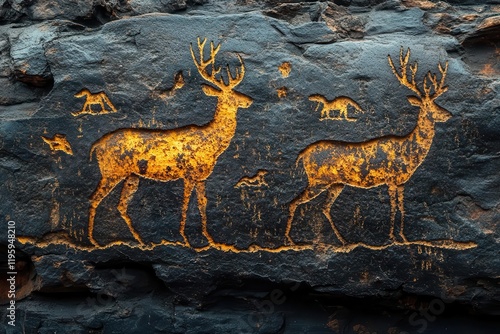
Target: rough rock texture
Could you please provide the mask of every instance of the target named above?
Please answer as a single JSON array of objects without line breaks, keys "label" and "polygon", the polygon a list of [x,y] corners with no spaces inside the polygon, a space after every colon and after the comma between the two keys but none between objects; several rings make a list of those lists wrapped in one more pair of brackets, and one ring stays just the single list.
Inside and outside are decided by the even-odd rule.
[{"label": "rough rock texture", "polygon": [[[89,1],[57,2],[0,0],[0,164],[2,225],[0,247],[1,331],[9,333],[350,333],[498,332],[500,307],[500,92],[500,1],[352,0],[320,1]],[[7,324],[8,221],[16,223],[16,328]],[[204,61],[210,56],[210,41],[221,45],[214,62],[223,69],[210,83],[211,63],[203,78],[192,57],[200,63],[199,44],[206,37]],[[213,87],[227,85],[229,77],[242,82],[222,94]],[[413,87],[410,65],[418,63]],[[401,67],[408,68],[406,87],[401,75]]]}]

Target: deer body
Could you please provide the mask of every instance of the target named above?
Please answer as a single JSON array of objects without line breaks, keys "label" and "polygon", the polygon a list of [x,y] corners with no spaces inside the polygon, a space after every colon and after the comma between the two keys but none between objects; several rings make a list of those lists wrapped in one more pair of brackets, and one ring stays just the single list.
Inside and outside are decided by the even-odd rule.
[{"label": "deer body", "polygon": [[[327,191],[327,198],[323,207],[323,212],[337,237],[342,243],[346,243],[333,221],[330,212],[331,207],[346,185],[366,189],[384,185],[388,186],[391,208],[391,219],[390,238],[395,242],[394,229],[394,223],[398,208],[401,215],[400,237],[406,242],[407,240],[404,234],[404,185],[411,177],[425,159],[431,147],[435,132],[435,122],[446,122],[451,117],[451,113],[433,101],[448,89],[444,85],[447,69],[447,63],[444,69],[440,64],[441,79],[439,83],[436,75],[427,74],[424,79],[422,92],[415,82],[415,75],[417,71],[417,64],[411,65],[410,69],[412,73],[411,80],[408,80],[407,69],[410,53],[409,49],[404,57],[402,48],[400,54],[401,76],[389,56],[389,65],[401,84],[415,92],[418,96],[409,96],[408,100],[412,105],[420,108],[417,123],[414,129],[407,136],[387,136],[370,140],[366,142],[354,143],[335,141],[320,141],[310,145],[300,153],[297,159],[297,163],[302,161],[308,180],[308,185],[305,190],[290,203],[286,232],[286,236],[289,242],[293,243],[290,234],[292,224],[296,208],[301,204],[309,202],[323,192]],[[428,86],[429,80],[434,87]],[[430,94],[433,87],[434,93]]]},{"label": "deer body", "polygon": [[[213,120],[204,126],[191,125],[169,130],[137,129],[120,129],[105,135],[92,146],[90,153],[96,155],[102,177],[95,191],[90,198],[89,221],[89,239],[94,245],[98,245],[93,236],[94,219],[98,205],[120,182],[124,181],[119,204],[117,208],[135,239],[141,243],[144,243],[132,225],[132,221],[127,213],[128,206],[139,185],[140,177],[165,182],[180,179],[184,180],[184,189],[180,227],[180,232],[185,244],[190,245],[184,232],[189,201],[194,188],[196,190],[198,207],[202,220],[202,230],[209,243],[214,242],[207,230],[205,182],[212,172],[219,156],[227,149],[235,133],[237,122],[236,117],[238,108],[247,108],[253,103],[251,98],[233,89],[242,81],[245,72],[243,63],[240,57],[241,67],[234,77],[227,68],[228,83],[216,76],[221,70],[214,65],[216,55],[220,46],[215,47],[211,42],[211,54],[208,60],[204,59],[203,52],[206,40],[197,42],[200,54],[199,63],[191,46],[191,54],[201,76],[218,88],[204,84],[202,86],[204,93],[208,96],[214,96],[219,98]],[[209,74],[206,69],[210,64],[212,69]]]},{"label": "deer body", "polygon": [[216,163],[217,159],[228,147],[236,129],[236,109],[231,113],[223,116],[216,112],[215,120],[204,126],[188,126],[184,128],[169,130],[129,129],[121,129],[106,135],[96,142],[91,149],[91,154],[95,151],[101,172],[110,175],[118,175],[125,177],[132,175],[136,175],[153,180],[166,181],[181,179],[205,180],[211,173]]},{"label": "deer body", "polygon": [[434,127],[431,123],[432,121],[421,115],[418,123],[414,130],[406,136],[389,136],[373,139],[363,143],[354,143],[334,141],[320,141],[312,144],[299,154],[297,162],[302,159],[304,168],[310,182],[318,185],[322,184],[327,185],[339,183],[356,187],[367,188],[377,187],[382,185],[395,186],[401,185],[408,181],[418,167],[424,160],[431,146],[434,135]]}]

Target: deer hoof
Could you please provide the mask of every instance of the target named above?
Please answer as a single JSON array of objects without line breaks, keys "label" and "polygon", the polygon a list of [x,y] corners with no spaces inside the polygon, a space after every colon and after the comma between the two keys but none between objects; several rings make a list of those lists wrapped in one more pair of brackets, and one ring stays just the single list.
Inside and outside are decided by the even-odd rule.
[{"label": "deer hoof", "polygon": [[190,243],[186,237],[183,238],[184,244],[185,246],[189,248],[193,248],[192,247]]},{"label": "deer hoof", "polygon": [[93,237],[90,237],[89,239],[91,243],[94,247],[100,247],[100,246],[97,242]]},{"label": "deer hoof", "polygon": [[402,237],[403,242],[408,242],[408,240],[404,234],[405,233],[400,233],[401,239]]},{"label": "deer hoof", "polygon": [[295,246],[295,243],[290,236],[287,235],[286,238],[286,243],[293,246],[294,244]]}]

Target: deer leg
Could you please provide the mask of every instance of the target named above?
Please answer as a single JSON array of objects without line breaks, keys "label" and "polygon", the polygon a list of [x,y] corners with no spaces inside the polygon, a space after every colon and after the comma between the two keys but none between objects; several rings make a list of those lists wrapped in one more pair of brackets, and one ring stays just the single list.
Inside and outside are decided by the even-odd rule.
[{"label": "deer leg", "polygon": [[82,109],[82,113],[92,113],[92,110],[90,106],[90,103],[86,102],[85,103]]},{"label": "deer leg", "polygon": [[404,217],[405,213],[404,206],[404,186],[398,186],[397,191],[398,206],[401,216],[401,220],[400,231],[399,233],[404,242],[409,242],[404,234]]},{"label": "deer leg", "polygon": [[86,104],[85,102],[81,110],[77,112],[77,114],[81,114],[85,112]]},{"label": "deer leg", "polygon": [[306,189],[290,203],[289,212],[289,216],[287,221],[287,225],[285,235],[288,241],[292,244],[294,243],[289,234],[290,234],[291,227],[296,209],[299,205],[310,201],[316,197],[323,192],[326,188],[322,188],[310,187],[309,184]]},{"label": "deer leg", "polygon": [[112,112],[116,112],[117,111],[116,109],[109,99],[105,94],[103,97],[103,98],[106,103],[107,105],[108,103],[108,105],[112,111]]},{"label": "deer leg", "polygon": [[105,105],[104,102],[102,98],[99,99],[99,104],[100,104],[102,111],[101,109],[101,113],[105,113],[108,111],[105,109]]},{"label": "deer leg", "polygon": [[215,243],[213,239],[209,233],[208,234],[207,225],[207,217],[206,212],[207,200],[205,190],[205,185],[204,181],[200,181],[196,183],[196,191],[198,206],[202,221],[202,232],[203,234],[209,242],[210,244],[214,244]]},{"label": "deer leg", "polygon": [[101,202],[116,186],[122,179],[109,179],[103,177],[100,181],[96,189],[90,198],[89,219],[89,224],[88,228],[89,238],[90,242],[95,246],[100,246],[93,237],[93,232],[95,216],[97,207]]},{"label": "deer leg", "polygon": [[127,213],[128,206],[134,194],[137,190],[139,185],[139,177],[136,175],[130,175],[125,179],[120,198],[119,203],[117,208],[121,215],[121,216],[125,221],[130,231],[134,237],[140,244],[144,244],[144,243],[139,235],[132,226],[132,222],[130,217]]},{"label": "deer leg", "polygon": [[190,244],[185,234],[185,228],[187,216],[187,212],[190,198],[194,187],[193,183],[189,182],[185,180],[184,183],[184,190],[182,208],[180,227],[180,233],[183,238],[184,242],[186,246],[190,247]]},{"label": "deer leg", "polygon": [[330,213],[331,207],[343,189],[344,187],[343,185],[335,184],[328,188],[328,194],[323,209],[323,213],[326,217],[339,241],[344,245],[347,243],[340,233],[337,228],[333,221]]},{"label": "deer leg", "polygon": [[391,210],[390,213],[390,221],[391,225],[390,228],[390,233],[389,235],[391,240],[394,242],[396,241],[394,234],[395,216],[396,218],[397,208],[397,187],[393,186],[389,186],[388,193],[389,193]]}]

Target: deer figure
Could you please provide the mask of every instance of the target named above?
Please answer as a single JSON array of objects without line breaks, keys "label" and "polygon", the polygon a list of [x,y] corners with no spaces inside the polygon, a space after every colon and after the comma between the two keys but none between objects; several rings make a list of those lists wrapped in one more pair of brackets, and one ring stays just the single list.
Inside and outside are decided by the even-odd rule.
[{"label": "deer figure", "polygon": [[222,76],[217,77],[222,69],[215,66],[215,58],[220,48],[220,44],[216,46],[211,41],[209,58],[205,60],[204,53],[206,38],[202,42],[198,39],[199,62],[196,57],[192,45],[190,47],[191,55],[201,77],[214,86],[202,84],[204,95],[217,97],[218,101],[213,120],[202,126],[193,125],[167,130],[139,129],[120,129],[105,135],[94,143],[90,151],[91,158],[95,151],[101,174],[101,179],[95,191],[90,198],[89,221],[89,239],[94,245],[98,245],[93,236],[94,219],[98,205],[120,182],[124,181],[119,203],[117,208],[135,239],[143,245],[142,239],[133,227],[131,219],[127,213],[127,208],[139,185],[140,178],[144,178],[164,182],[180,179],[184,181],[184,187],[181,218],[179,231],[186,246],[190,245],[185,233],[185,228],[188,206],[193,190],[196,190],[198,207],[202,221],[202,230],[209,243],[214,243],[207,229],[205,182],[212,172],[219,156],[227,149],[235,133],[237,122],[236,116],[238,108],[248,108],[252,103],[252,98],[233,89],[244,79],[245,69],[242,58],[238,55],[240,66],[233,77],[228,64],[227,69],[227,84]]},{"label": "deer figure", "polygon": [[386,185],[388,189],[391,207],[390,220],[390,239],[395,243],[394,228],[395,219],[398,208],[401,215],[401,223],[399,233],[404,243],[408,241],[404,234],[404,186],[425,159],[432,144],[436,122],[445,122],[452,116],[450,112],[438,105],[435,100],[449,89],[444,84],[448,67],[448,62],[444,67],[439,63],[438,67],[441,77],[429,72],[423,77],[422,90],[416,85],[415,78],[418,66],[416,62],[409,66],[412,78],[408,78],[408,64],[410,56],[410,48],[404,55],[401,47],[399,58],[400,62],[400,75],[389,54],[388,61],[393,73],[401,84],[411,90],[417,96],[409,96],[408,100],[410,104],[419,108],[418,120],[414,129],[407,136],[397,136],[391,135],[357,143],[324,140],[313,143],[306,148],[298,155],[297,164],[301,159],[308,179],[308,184],[305,190],[291,202],[285,235],[288,241],[293,244],[290,233],[295,211],[299,205],[310,201],[323,192],[327,191],[327,197],[323,207],[323,212],[330,224],[336,236],[342,244],[346,243],[333,221],[330,212],[331,207],[346,185],[366,189]]}]

